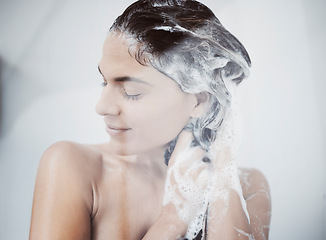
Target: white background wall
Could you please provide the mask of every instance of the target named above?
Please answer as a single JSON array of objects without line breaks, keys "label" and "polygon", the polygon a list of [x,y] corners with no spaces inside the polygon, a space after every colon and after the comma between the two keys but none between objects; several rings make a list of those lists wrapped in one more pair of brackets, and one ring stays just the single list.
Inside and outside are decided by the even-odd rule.
[{"label": "white background wall", "polygon": [[[272,193],[273,211],[270,238],[275,239],[326,239],[326,213],[326,138],[325,77],[326,33],[325,22],[326,2],[322,0],[276,0],[270,1],[248,0],[205,0],[206,4],[212,8],[223,24],[243,42],[251,56],[253,64],[251,77],[241,84],[244,125],[244,137],[239,161],[240,165],[253,166],[263,171],[269,180]],[[27,239],[28,235],[33,189],[38,162],[44,150],[53,142],[64,139],[88,143],[102,142],[106,139],[101,118],[95,115],[94,108],[100,88],[101,78],[97,72],[103,42],[108,28],[116,16],[132,2],[125,0],[116,1],[110,0],[85,1],[75,0],[0,0],[0,95],[1,99],[0,132],[0,238],[14,240]]]}]

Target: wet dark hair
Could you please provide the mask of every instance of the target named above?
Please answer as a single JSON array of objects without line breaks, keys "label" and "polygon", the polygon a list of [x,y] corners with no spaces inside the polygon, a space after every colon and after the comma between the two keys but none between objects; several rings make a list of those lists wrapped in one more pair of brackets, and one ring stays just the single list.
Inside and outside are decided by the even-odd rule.
[{"label": "wet dark hair", "polygon": [[[183,91],[194,94],[205,91],[210,92],[210,109],[200,118],[192,120],[185,128],[193,131],[196,143],[200,144],[203,149],[208,150],[212,142],[216,139],[216,135],[231,101],[231,95],[226,86],[228,81],[238,84],[249,75],[250,59],[245,48],[231,33],[227,31],[209,8],[199,2],[191,0],[139,0],[131,5],[118,17],[110,28],[110,32],[120,33],[130,41],[129,52],[138,62],[144,65],[150,65],[178,83]],[[175,138],[170,144],[165,156],[167,162],[174,148],[176,140]]]}]

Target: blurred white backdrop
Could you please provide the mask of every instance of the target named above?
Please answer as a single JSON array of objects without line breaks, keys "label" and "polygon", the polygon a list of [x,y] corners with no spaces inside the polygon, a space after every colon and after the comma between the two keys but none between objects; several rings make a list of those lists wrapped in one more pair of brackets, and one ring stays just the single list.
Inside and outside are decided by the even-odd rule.
[{"label": "blurred white backdrop", "polygon": [[[244,126],[244,135],[238,164],[260,169],[267,177],[271,186],[273,210],[270,239],[326,239],[326,121],[324,68],[326,52],[326,14],[326,2],[322,0],[278,0],[270,1],[248,0],[204,0],[206,4],[213,10],[221,21],[247,48],[253,63],[251,77],[243,82],[240,87]],[[28,239],[34,183],[38,162],[43,152],[50,144],[62,139],[88,143],[102,142],[107,139],[101,118],[96,115],[94,108],[100,89],[101,78],[96,68],[101,56],[102,44],[111,23],[132,1],[122,0],[118,1],[108,0],[85,1],[69,0],[1,0],[0,5],[0,138],[0,238],[6,240]]]}]

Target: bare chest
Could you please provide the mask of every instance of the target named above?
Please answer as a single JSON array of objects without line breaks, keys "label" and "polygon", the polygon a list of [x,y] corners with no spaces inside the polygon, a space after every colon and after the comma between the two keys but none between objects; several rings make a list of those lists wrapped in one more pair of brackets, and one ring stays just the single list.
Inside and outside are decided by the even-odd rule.
[{"label": "bare chest", "polygon": [[97,202],[95,202],[95,207],[97,207],[97,211],[92,221],[92,239],[100,240],[109,239],[142,239],[142,238],[158,216],[161,210],[163,186],[161,182],[155,181],[155,179],[150,179],[143,176],[134,175],[129,172],[123,172],[123,173],[104,178],[98,185],[97,194]]}]

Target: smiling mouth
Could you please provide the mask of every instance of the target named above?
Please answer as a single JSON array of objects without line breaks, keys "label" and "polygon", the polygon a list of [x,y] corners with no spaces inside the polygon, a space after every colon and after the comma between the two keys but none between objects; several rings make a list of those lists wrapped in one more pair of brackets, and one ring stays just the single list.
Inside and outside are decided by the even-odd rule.
[{"label": "smiling mouth", "polygon": [[111,136],[117,136],[123,134],[128,131],[132,129],[130,128],[118,128],[110,126],[107,125],[106,128],[106,132]]}]

